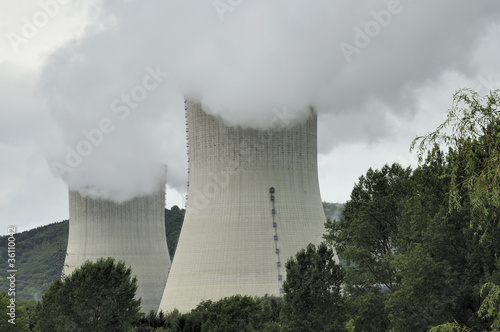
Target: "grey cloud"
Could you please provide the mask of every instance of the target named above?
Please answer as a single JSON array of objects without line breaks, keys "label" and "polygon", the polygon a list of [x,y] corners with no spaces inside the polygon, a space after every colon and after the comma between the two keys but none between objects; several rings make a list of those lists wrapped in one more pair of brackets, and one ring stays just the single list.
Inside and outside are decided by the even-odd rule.
[{"label": "grey cloud", "polygon": [[[290,0],[270,1],[243,1],[224,12],[216,9],[210,1],[150,1],[103,1],[93,24],[82,38],[67,44],[52,55],[46,65],[39,86],[61,131],[61,141],[50,153],[50,160],[63,163],[67,154],[66,145],[75,148],[85,137],[81,131],[99,127],[101,119],[110,119],[115,128],[74,170],[62,176],[68,184],[90,194],[123,200],[152,190],[151,174],[159,172],[161,163],[169,164],[169,183],[178,188],[184,187],[186,159],[184,145],[183,96],[200,101],[207,110],[224,118],[229,124],[264,128],[275,123],[276,109],[286,109],[300,122],[310,105],[318,111],[322,128],[332,128],[321,137],[321,149],[326,152],[340,142],[377,139],[392,134],[390,122],[384,121],[386,112],[411,118],[415,104],[414,89],[436,80],[446,71],[455,70],[470,75],[475,69],[470,60],[478,37],[485,32],[488,23],[498,19],[498,4],[494,1],[370,1],[351,2]],[[123,98],[143,83],[148,68],[158,68],[170,74],[133,109]],[[380,29],[369,38],[369,43],[347,59],[341,48],[342,43],[355,45],[356,31],[378,24]],[[381,23],[375,19],[390,9],[394,9],[389,22]],[[129,114],[122,121],[125,111],[113,112],[113,104],[129,108]]]}]

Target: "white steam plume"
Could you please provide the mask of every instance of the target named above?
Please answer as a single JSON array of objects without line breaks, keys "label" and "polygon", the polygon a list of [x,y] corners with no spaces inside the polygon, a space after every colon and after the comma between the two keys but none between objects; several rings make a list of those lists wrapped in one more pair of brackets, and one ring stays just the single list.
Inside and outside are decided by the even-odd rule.
[{"label": "white steam plume", "polygon": [[152,192],[165,162],[168,166],[168,183],[182,189],[186,180],[183,97],[199,100],[209,112],[222,116],[228,124],[264,128],[274,125],[281,119],[290,124],[301,120],[311,105],[319,112],[320,125],[334,127],[337,119],[353,119],[352,128],[339,128],[325,138],[332,142],[323,146],[330,149],[338,140],[372,139],[391,134],[388,114],[404,117],[411,116],[415,101],[411,91],[451,70],[469,75],[474,71],[469,62],[477,38],[498,15],[496,1],[416,1],[404,0],[368,1],[252,0],[180,1],[168,0],[102,1],[97,17],[82,38],[72,41],[52,54],[45,67],[39,86],[60,129],[59,139],[50,150],[49,157],[52,167],[72,188],[91,195],[121,201]]}]

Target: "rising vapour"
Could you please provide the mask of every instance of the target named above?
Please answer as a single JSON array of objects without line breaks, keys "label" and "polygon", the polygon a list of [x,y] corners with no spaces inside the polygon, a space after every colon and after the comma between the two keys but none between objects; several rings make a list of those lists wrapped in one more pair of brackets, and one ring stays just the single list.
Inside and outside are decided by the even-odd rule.
[{"label": "rising vapour", "polygon": [[53,133],[53,143],[48,150],[48,159],[54,173],[64,179],[71,188],[87,195],[121,201],[153,192],[162,176],[163,164],[168,164],[168,183],[182,191],[187,181],[183,98],[199,101],[208,112],[220,116],[230,125],[259,128],[293,124],[302,120],[312,105],[319,114],[320,126],[332,128],[323,137],[323,149],[331,148],[341,140],[372,139],[391,134],[391,118],[411,116],[416,100],[411,91],[453,70],[470,76],[474,71],[469,62],[477,38],[495,18],[494,1],[439,1],[382,0],[374,1],[247,0],[183,1],[166,0],[102,1],[95,9],[93,19],[83,36],[60,47],[47,59],[38,87],[57,126]]}]

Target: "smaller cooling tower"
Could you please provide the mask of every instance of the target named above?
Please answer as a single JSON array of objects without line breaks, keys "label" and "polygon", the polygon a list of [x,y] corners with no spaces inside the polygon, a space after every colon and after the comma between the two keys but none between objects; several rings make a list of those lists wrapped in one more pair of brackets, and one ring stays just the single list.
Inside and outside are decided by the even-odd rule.
[{"label": "smaller cooling tower", "polygon": [[164,212],[165,204],[164,180],[159,187],[156,193],[148,196],[138,197],[120,204],[107,200],[94,199],[89,197],[84,197],[77,192],[69,190],[69,213],[70,217],[68,246],[63,274],[68,275],[76,268],[88,260],[95,261],[100,258],[114,257],[115,259],[124,261],[126,266],[131,268],[138,281],[138,289],[135,298],[141,298],[141,311],[146,312],[158,309],[171,264],[166,240]]},{"label": "smaller cooling tower", "polygon": [[190,310],[203,300],[215,300],[236,294],[258,296],[282,294],[282,284],[286,277],[285,262],[310,243],[319,244],[325,231],[324,225],[326,221],[319,190],[317,167],[317,116],[312,110],[307,120],[290,128],[259,130],[228,126],[219,118],[206,114],[199,104],[187,101],[187,110],[189,153],[189,188],[186,214],[169,276],[160,307],[163,311],[170,311],[177,307],[182,313]]}]

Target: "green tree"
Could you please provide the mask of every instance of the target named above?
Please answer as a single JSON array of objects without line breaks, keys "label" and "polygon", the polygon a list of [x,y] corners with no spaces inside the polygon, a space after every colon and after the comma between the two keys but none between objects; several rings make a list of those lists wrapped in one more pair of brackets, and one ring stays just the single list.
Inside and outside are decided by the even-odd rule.
[{"label": "green tree", "polygon": [[254,298],[249,296],[235,295],[214,302],[209,300],[203,301],[192,311],[188,317],[191,317],[191,326],[188,330],[192,331],[195,330],[195,325],[199,326],[203,332],[244,331],[264,331],[268,325],[277,320],[277,315],[273,310],[272,303],[276,304],[278,300],[272,297]]},{"label": "green tree", "polygon": [[167,322],[164,312],[160,310],[157,314],[153,309],[147,314],[142,312],[140,318],[135,324],[135,332],[150,332],[158,328],[165,326]]},{"label": "green tree", "polygon": [[481,233],[482,239],[500,225],[497,217],[500,204],[500,90],[491,91],[489,95],[482,97],[475,91],[468,89],[461,89],[454,94],[452,106],[447,115],[447,119],[432,132],[414,139],[411,149],[415,149],[421,161],[426,152],[435,145],[443,144],[451,148],[455,152],[447,175],[450,179],[450,188],[448,198],[450,210],[462,206],[464,196],[467,196],[471,206],[471,226]]},{"label": "green tree", "polygon": [[167,242],[169,252],[171,260],[173,260],[175,253],[180,233],[183,223],[185,210],[181,210],[177,205],[173,205],[170,210],[165,209],[165,223]]},{"label": "green tree", "polygon": [[[500,286],[490,283],[486,283],[481,289],[481,296],[485,297],[478,312],[479,317],[489,319],[491,323],[490,327],[492,332],[496,332],[500,331]],[[473,330],[455,321],[452,323],[448,323],[436,326],[429,330],[431,332],[473,332]]]},{"label": "green tree", "polygon": [[0,321],[0,331],[24,332],[30,331],[29,326],[29,318],[24,305],[18,301],[11,301],[11,299],[15,299],[15,297],[9,297],[7,291],[2,291],[0,294],[0,306],[4,312]]},{"label": "green tree", "polygon": [[486,283],[481,289],[481,296],[485,297],[478,312],[480,317],[489,318],[493,320],[491,326],[492,331],[500,331],[500,286],[492,283]]},{"label": "green tree", "polygon": [[[40,300],[43,293],[46,292],[49,286],[56,278],[60,276],[66,254],[68,231],[68,220],[63,222],[55,223],[20,233],[15,234],[16,244],[16,248],[20,248],[16,253],[16,264],[23,267],[22,273],[16,276],[16,299],[21,301],[33,299]],[[9,258],[7,255],[7,240],[9,236],[0,236],[0,262],[5,262]],[[0,278],[0,289],[8,289],[8,280],[5,278]]]},{"label": "green tree", "polygon": [[164,327],[174,331],[198,332],[225,331],[279,331],[279,326],[278,321],[282,303],[282,299],[274,296],[254,297],[238,295],[224,298],[218,301],[213,301],[209,300],[203,301],[195,308],[188,313],[182,314],[175,310],[165,316],[165,322]]},{"label": "green tree", "polygon": [[374,171],[370,169],[354,188],[341,220],[326,223],[329,233],[324,236],[334,244],[340,257],[345,259],[345,289],[348,320],[347,327],[350,331],[426,331],[431,327],[446,321],[452,321],[478,329],[485,328],[487,324],[475,314],[481,305],[477,294],[481,285],[496,275],[495,254],[498,250],[500,241],[492,237],[479,244],[479,237],[470,227],[470,207],[465,198],[460,210],[449,211],[447,201],[450,179],[443,176],[450,166],[450,158],[436,148],[430,154],[425,162],[412,172],[397,165]]},{"label": "green tree", "polygon": [[363,292],[359,291],[355,293],[347,293],[345,297],[346,307],[346,311],[348,319],[346,325],[348,332],[363,331],[371,331],[376,332],[389,330],[390,323],[385,312],[385,308],[386,294],[382,293],[374,287],[373,289],[367,289]]},{"label": "green tree", "polygon": [[284,293],[284,302],[281,314],[281,320],[284,331],[343,331],[345,322],[344,307],[341,295],[341,286],[343,279],[343,273],[341,268],[335,261],[335,253],[323,242],[316,248],[312,243],[297,253],[295,258],[290,258],[286,264],[287,278],[283,285]]},{"label": "green tree", "polygon": [[252,297],[246,296],[237,295],[223,299],[219,301],[211,303],[211,305],[206,308],[202,325],[202,331],[212,332],[223,331],[252,331],[261,324],[260,309],[259,305]]},{"label": "green tree", "polygon": [[[420,160],[430,145],[443,144],[451,148],[450,166],[446,174],[450,181],[449,191],[447,195],[449,211],[459,211],[464,207],[469,208],[470,218],[469,224],[480,236],[480,242],[486,251],[497,260],[497,267],[500,263],[497,256],[500,252],[498,245],[499,240],[500,224],[498,219],[500,207],[500,134],[500,90],[491,91],[489,95],[482,97],[476,92],[469,89],[461,89],[454,94],[452,107],[448,112],[447,119],[432,132],[415,139],[412,144],[412,150],[416,147]],[[499,320],[494,311],[489,306],[494,295],[488,295],[478,311],[479,316],[488,319]],[[435,327],[432,331],[456,331],[469,329],[457,321]],[[487,270],[486,275],[494,281],[498,272]],[[495,284],[487,283],[482,288],[483,292],[485,288],[497,289]],[[497,329],[495,320],[491,327]]]},{"label": "green tree", "polygon": [[[63,221],[43,226],[16,234],[16,246],[23,249],[16,252],[16,262],[23,267],[23,273],[17,276],[16,281],[17,288],[16,295],[16,299],[21,301],[33,299],[39,301],[48,288],[57,278],[61,277],[61,273],[66,255],[68,236],[69,220]],[[171,210],[165,209],[165,219],[167,242],[171,259],[173,259],[183,221],[184,210],[176,206],[172,206]],[[0,236],[0,263],[5,265],[8,258],[7,243],[8,235],[4,236]],[[0,289],[8,289],[8,280],[5,278],[0,278]]]},{"label": "green tree", "polygon": [[350,201],[346,203],[342,218],[338,221],[329,221],[326,226],[328,232],[324,238],[333,245],[341,258],[346,260],[347,266],[346,270],[347,280],[351,286],[358,286],[364,288],[369,288],[375,285],[384,286],[391,290],[396,280],[396,271],[393,265],[394,254],[398,251],[397,234],[404,199],[411,193],[410,179],[411,169],[402,167],[398,164],[383,166],[381,170],[368,170],[365,176],[361,176],[358,183],[353,188]]},{"label": "green tree", "polygon": [[480,305],[478,294],[481,285],[495,273],[495,253],[499,248],[498,239],[489,238],[479,244],[479,236],[470,226],[470,205],[465,196],[460,208],[449,211],[447,200],[451,178],[444,176],[448,172],[455,153],[452,149],[447,156],[436,147],[429,154],[424,163],[414,170],[411,179],[412,194],[406,198],[398,231],[399,253],[395,256],[394,265],[398,273],[399,283],[387,297],[386,310],[390,319],[392,328],[398,331],[426,331],[432,326],[448,321],[454,321],[458,324],[465,325],[479,331],[487,327],[487,322],[475,315]]},{"label": "green tree", "polygon": [[456,317],[463,322],[473,322],[473,312],[467,308],[474,308],[479,305],[475,299],[475,289],[485,275],[480,272],[484,261],[481,250],[468,226],[469,219],[466,212],[448,214],[446,203],[446,194],[450,179],[442,177],[447,167],[447,157],[438,149],[434,149],[423,164],[413,171],[411,181],[412,194],[406,197],[402,210],[402,217],[398,229],[398,241],[400,249],[393,262],[398,274],[399,283],[387,297],[386,308],[392,327],[399,331],[425,331],[431,326]]},{"label": "green tree", "polygon": [[[175,332],[179,331],[183,331],[181,324],[183,327],[185,323],[185,319],[184,319],[182,314],[176,309],[173,310],[173,311],[165,315],[165,319],[166,321],[164,325],[172,331]],[[162,311],[159,312],[162,313]]]},{"label": "green tree", "polygon": [[35,321],[37,308],[39,302],[34,300],[30,300],[26,301],[23,301],[22,303],[26,310],[27,315],[29,320],[29,328],[31,332],[34,328]]},{"label": "green tree", "polygon": [[101,258],[95,263],[88,261],[63,280],[56,280],[43,296],[37,315],[37,321],[35,325],[35,331],[70,331],[74,332],[81,331],[127,331],[139,317],[140,300],[133,299],[137,288],[137,281],[135,277],[131,278],[131,268],[126,268],[123,262],[115,263],[113,258]]},{"label": "green tree", "polygon": [[400,249],[398,234],[406,198],[412,194],[411,179],[411,169],[402,167],[398,164],[384,166],[379,170],[369,169],[366,174],[360,177],[351,194],[351,199],[347,202],[341,219],[327,222],[327,233],[324,238],[335,247],[339,257],[345,261],[345,285],[347,310],[349,321],[347,326],[350,331],[386,331],[389,326],[389,321],[384,308],[388,292],[381,292],[382,288],[388,291],[393,290],[399,281],[397,271],[394,264],[394,260]]}]

